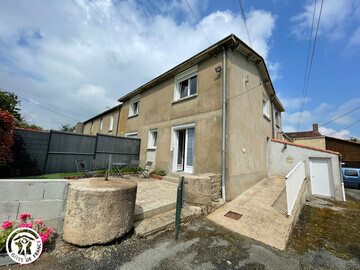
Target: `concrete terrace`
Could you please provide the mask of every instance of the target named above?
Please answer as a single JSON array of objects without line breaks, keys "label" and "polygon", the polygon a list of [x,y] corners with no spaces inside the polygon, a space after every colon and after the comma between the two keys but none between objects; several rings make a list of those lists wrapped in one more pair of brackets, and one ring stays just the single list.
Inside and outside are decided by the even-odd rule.
[{"label": "concrete terrace", "polygon": [[[221,226],[234,232],[241,234],[277,248],[281,250],[284,250],[295,219],[294,211],[290,217],[286,217],[286,202],[285,181],[284,177],[280,176],[271,176],[264,179],[243,193],[232,201],[226,204],[214,212],[207,216],[207,218]],[[239,220],[233,219],[223,216],[230,211],[243,215]]]}]

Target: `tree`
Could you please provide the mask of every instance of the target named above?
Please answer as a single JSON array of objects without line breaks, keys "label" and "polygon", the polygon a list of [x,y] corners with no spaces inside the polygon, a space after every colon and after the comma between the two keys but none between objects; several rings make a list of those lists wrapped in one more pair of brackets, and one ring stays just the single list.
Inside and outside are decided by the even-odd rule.
[{"label": "tree", "polygon": [[359,141],[356,137],[351,137],[350,136],[349,141],[354,142],[360,143],[360,139]]},{"label": "tree", "polygon": [[15,122],[15,126],[23,128],[35,129],[39,130],[43,130],[43,128],[37,125],[28,123],[25,118],[21,116],[20,112],[20,108],[18,106],[20,105],[20,101],[18,100],[18,96],[13,93],[8,92],[0,90],[0,109],[8,111],[14,118]]},{"label": "tree", "polygon": [[0,109],[8,111],[9,113],[13,115],[14,119],[19,122],[22,122],[23,120],[20,113],[20,108],[17,107],[20,105],[20,101],[19,101],[17,96],[13,93],[7,92],[0,90]]},{"label": "tree", "polygon": [[70,124],[62,124],[60,128],[59,129],[60,131],[69,132],[73,132],[75,130],[75,126],[70,126]]},{"label": "tree", "polygon": [[5,164],[11,161],[12,161],[11,154],[11,146],[13,145],[14,141],[13,134],[13,130],[15,125],[14,123],[14,119],[13,115],[8,112],[8,111],[0,109],[0,165]]}]

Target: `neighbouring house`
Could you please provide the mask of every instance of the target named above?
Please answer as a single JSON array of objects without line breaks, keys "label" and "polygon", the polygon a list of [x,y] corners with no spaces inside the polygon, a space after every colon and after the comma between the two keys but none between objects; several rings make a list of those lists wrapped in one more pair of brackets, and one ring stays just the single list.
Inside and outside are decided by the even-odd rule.
[{"label": "neighbouring house", "polygon": [[120,117],[121,108],[121,104],[118,105],[107,110],[87,120],[82,123],[78,123],[75,128],[74,132],[86,134],[95,135],[98,133],[117,136],[118,134],[119,121]]},{"label": "neighbouring house", "polygon": [[332,137],[322,135],[319,131],[318,124],[313,124],[313,131],[295,132],[285,133],[284,135],[290,138],[294,142],[300,144],[327,150],[339,152],[342,156],[343,167],[355,167],[360,168],[360,144],[355,142],[350,141]]},{"label": "neighbouring house", "polygon": [[[210,173],[221,174],[224,168],[226,187],[226,199],[230,201],[268,175],[266,147],[267,138],[282,138],[281,113],[284,109],[276,94],[263,58],[238,38],[232,34],[161,75],[117,100],[122,103],[118,136],[136,137],[141,139],[140,161],[142,166],[149,160],[154,161],[156,170],[164,170],[171,176],[177,176],[181,174],[201,174]],[[224,152],[225,164],[221,161]],[[225,121],[225,131],[223,127],[223,116]],[[223,137],[225,145],[223,153]],[[223,92],[226,97],[223,101]]]}]

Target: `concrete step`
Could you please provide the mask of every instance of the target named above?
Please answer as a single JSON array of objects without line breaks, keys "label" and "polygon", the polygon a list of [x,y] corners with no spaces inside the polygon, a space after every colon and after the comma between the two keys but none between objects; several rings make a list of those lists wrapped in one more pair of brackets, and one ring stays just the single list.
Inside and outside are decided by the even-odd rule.
[{"label": "concrete step", "polygon": [[142,220],[148,218],[167,212],[176,208],[176,201],[165,204],[159,205],[146,205],[146,206],[145,210],[142,206],[137,205],[135,206],[134,221],[134,222]]},{"label": "concrete step", "polygon": [[164,181],[173,183],[178,184],[179,182],[179,177],[178,177],[167,175],[168,176],[164,176],[162,180]]},{"label": "concrete step", "polygon": [[[135,233],[136,237],[144,237],[155,234],[159,232],[168,230],[174,228],[175,222],[175,216],[176,210],[174,209],[163,213],[134,223]],[[181,223],[184,223],[190,221],[196,217],[197,213],[193,211],[186,207],[182,209],[181,219]]]}]

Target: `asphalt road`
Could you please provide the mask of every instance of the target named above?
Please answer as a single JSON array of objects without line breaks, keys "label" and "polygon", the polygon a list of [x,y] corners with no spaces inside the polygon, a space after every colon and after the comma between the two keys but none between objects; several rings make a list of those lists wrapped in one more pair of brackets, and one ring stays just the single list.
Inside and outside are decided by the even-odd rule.
[{"label": "asphalt road", "polygon": [[138,270],[145,269],[245,269],[327,269],[360,269],[360,261],[352,260],[345,260],[336,257],[331,253],[325,250],[313,250],[301,255],[290,249],[283,252],[265,245],[256,241],[230,232],[215,225],[206,219],[203,219],[181,229],[178,241],[174,241],[172,232],[168,232],[152,239],[138,239],[130,237],[106,246],[99,246],[88,248],[77,248],[62,242],[58,243],[56,248],[50,252],[46,252],[34,263],[30,265],[6,267],[2,269],[99,269],[134,269]]},{"label": "asphalt road", "polygon": [[348,188],[345,189],[346,196],[350,196],[357,199],[359,202],[360,200],[360,189]]}]

